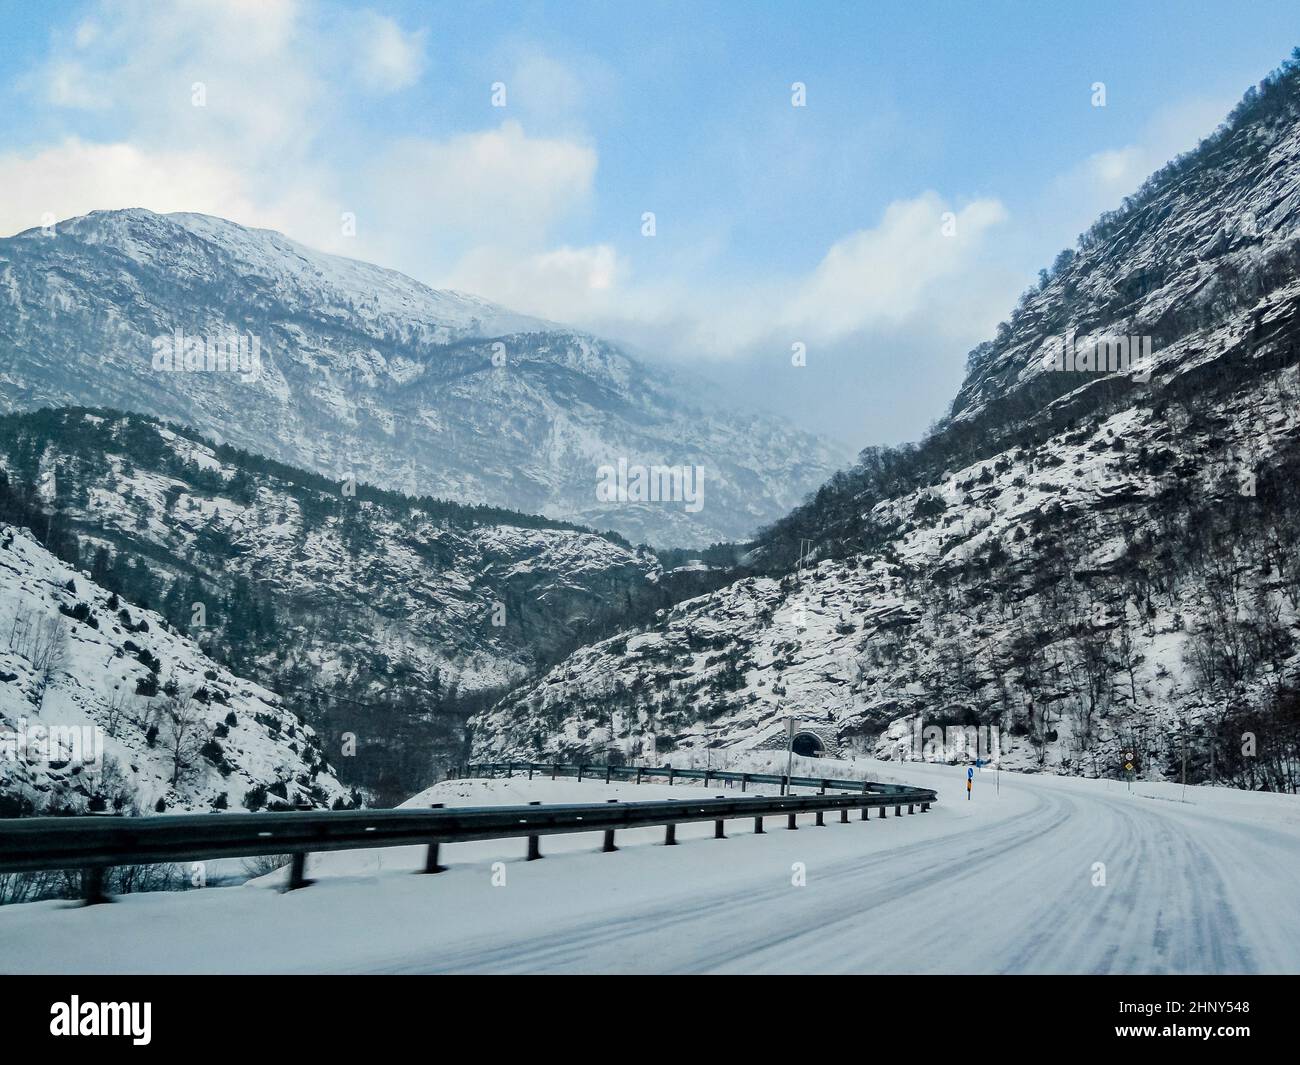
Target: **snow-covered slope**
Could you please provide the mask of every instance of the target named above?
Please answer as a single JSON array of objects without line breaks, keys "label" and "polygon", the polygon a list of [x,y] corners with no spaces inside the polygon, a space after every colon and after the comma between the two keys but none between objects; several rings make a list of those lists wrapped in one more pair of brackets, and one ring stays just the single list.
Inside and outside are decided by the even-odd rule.
[{"label": "snow-covered slope", "polygon": [[[849,457],[842,449],[772,418],[724,409],[698,382],[643,365],[601,339],[502,310],[472,296],[432,290],[396,272],[312,251],[276,233],[199,215],[123,211],[98,212],[0,241],[0,412],[52,405],[86,405],[138,411],[192,426],[213,437],[338,479],[349,476],[390,489],[567,518],[658,544],[698,544],[744,536],[787,510]],[[688,511],[682,502],[603,502],[597,499],[598,469],[623,458],[631,465],[700,466],[704,471],[704,506]],[[211,341],[235,335],[260,342],[259,372],[178,372],[157,369],[155,343],[167,343],[176,332]]]},{"label": "snow-covered slope", "polygon": [[[1009,763],[1087,774],[1119,772],[1121,751],[1135,750],[1150,772],[1179,774],[1185,749],[1192,779],[1226,778],[1242,786],[1294,787],[1297,782],[1300,509],[1294,489],[1300,468],[1300,68],[1293,63],[1201,150],[1158,175],[1123,212],[1101,222],[990,344],[977,348],[951,420],[918,447],[874,454],[759,541],[754,554],[772,563],[804,539],[814,543],[811,565],[796,573],[749,579],[664,612],[655,622],[580,651],[476,720],[476,750],[484,755],[639,751],[654,735],[659,751],[713,744],[747,747],[778,741],[780,715],[791,711],[819,721],[845,746],[891,754],[916,724],[997,728]],[[1078,335],[1156,335],[1152,363],[1110,373],[1047,370],[1043,355],[1070,329]]]},{"label": "snow-covered slope", "polygon": [[[327,762],[313,730],[271,693],[215,664],[156,613],[126,604],[52,556],[24,529],[0,524],[0,799],[8,813],[133,810],[153,812],[310,805],[326,807],[347,796]],[[48,746],[49,730],[78,730],[80,759],[58,758],[73,748]]]}]

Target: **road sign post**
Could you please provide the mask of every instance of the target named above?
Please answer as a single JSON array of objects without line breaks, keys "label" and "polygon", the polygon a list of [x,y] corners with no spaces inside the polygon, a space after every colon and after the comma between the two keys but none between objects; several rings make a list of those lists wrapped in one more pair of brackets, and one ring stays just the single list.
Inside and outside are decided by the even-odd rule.
[{"label": "road sign post", "polygon": [[1132,783],[1137,765],[1137,758],[1136,753],[1131,747],[1122,752],[1122,766],[1127,775],[1128,789],[1131,793],[1132,787]]}]

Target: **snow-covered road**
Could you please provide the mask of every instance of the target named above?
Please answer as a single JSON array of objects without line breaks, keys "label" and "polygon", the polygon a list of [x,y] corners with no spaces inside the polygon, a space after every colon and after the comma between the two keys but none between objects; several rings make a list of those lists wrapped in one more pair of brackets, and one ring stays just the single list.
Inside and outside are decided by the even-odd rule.
[{"label": "snow-covered road", "polygon": [[[114,905],[83,910],[54,902],[0,909],[0,971],[718,972],[1010,972],[1163,973],[1300,971],[1300,798],[1191,788],[1145,783],[1136,785],[1009,774],[981,773],[971,802],[965,799],[964,770],[948,766],[869,764],[870,775],[934,787],[941,801],[929,814],[814,827],[809,816],[795,833],[773,824],[756,837],[749,821],[729,823],[727,841],[713,841],[709,824],[680,829],[678,848],[660,847],[662,829],[620,833],[618,854],[598,854],[599,836],[544,838],[545,861],[522,862],[522,841],[495,841],[444,848],[451,869],[434,877],[409,875],[423,857],[419,849],[323,855],[309,871],[319,882],[305,890],[281,895],[263,885],[127,898]],[[410,804],[586,800],[697,794],[697,789],[517,780],[446,782]]]}]

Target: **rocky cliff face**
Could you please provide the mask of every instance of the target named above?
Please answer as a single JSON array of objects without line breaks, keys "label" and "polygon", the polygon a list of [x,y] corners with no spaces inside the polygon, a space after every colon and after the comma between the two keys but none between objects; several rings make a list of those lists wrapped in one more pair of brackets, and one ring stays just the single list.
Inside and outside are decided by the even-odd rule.
[{"label": "rocky cliff face", "polygon": [[[96,213],[0,241],[0,412],[73,404],[136,411],[192,426],[215,439],[337,479],[349,476],[390,489],[571,519],[656,544],[700,544],[744,536],[788,510],[849,457],[841,449],[773,418],[724,409],[699,382],[641,364],[601,339],[509,312],[468,295],[432,290],[394,271],[311,251],[278,234],[205,216],[129,210]],[[703,506],[687,508],[683,501],[608,501],[597,498],[598,470],[619,462],[703,469]]]},{"label": "rocky cliff face", "polygon": [[[971,352],[968,375],[941,430],[918,446],[870,453],[753,545],[773,577],[752,578],[663,612],[654,623],[582,650],[474,721],[480,754],[617,750],[623,754],[707,744],[759,746],[791,711],[835,724],[842,743],[884,754],[921,755],[909,738],[919,726],[995,728],[1005,764],[1089,773],[1117,772],[1121,752],[1138,751],[1143,773],[1179,772],[1187,750],[1192,778],[1214,776],[1250,786],[1294,787],[1300,752],[1295,695],[1300,516],[1291,486],[1300,470],[1300,70],[1292,63],[1245,101],[1222,131],[1157,175],[1121,211],[1102,219],[1023,301],[995,339]],[[1064,365],[1056,356],[1067,336],[1074,355],[1123,336],[1145,359]],[[816,543],[811,565],[786,575],[798,537]]]}]

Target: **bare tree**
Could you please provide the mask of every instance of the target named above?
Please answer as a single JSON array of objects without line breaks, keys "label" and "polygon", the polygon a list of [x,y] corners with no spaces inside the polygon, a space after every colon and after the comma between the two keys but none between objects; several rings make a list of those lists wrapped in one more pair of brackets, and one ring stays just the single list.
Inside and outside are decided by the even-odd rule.
[{"label": "bare tree", "polygon": [[133,699],[130,693],[119,685],[114,687],[108,697],[105,708],[104,717],[105,730],[110,737],[116,737],[119,728],[123,721],[130,719]]},{"label": "bare tree", "polygon": [[172,761],[171,786],[176,786],[182,777],[193,767],[204,741],[201,733],[202,719],[191,692],[183,692],[173,696],[169,696],[159,704],[158,710],[161,723],[160,738]]},{"label": "bare tree", "polygon": [[1128,678],[1130,691],[1131,708],[1136,709],[1138,702],[1136,686],[1136,676],[1145,659],[1138,650],[1126,613],[1118,628],[1114,647],[1117,664]]},{"label": "bare tree", "polygon": [[62,615],[47,615],[30,607],[16,612],[9,631],[9,648],[32,664],[36,682],[35,701],[37,711],[41,709],[49,686],[66,663],[67,654],[66,625]]}]

